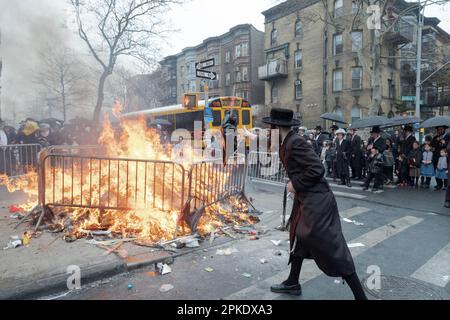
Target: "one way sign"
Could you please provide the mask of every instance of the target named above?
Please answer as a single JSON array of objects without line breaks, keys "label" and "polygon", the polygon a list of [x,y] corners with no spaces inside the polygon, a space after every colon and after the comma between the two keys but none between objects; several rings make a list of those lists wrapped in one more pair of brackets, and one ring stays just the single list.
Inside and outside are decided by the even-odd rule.
[{"label": "one way sign", "polygon": [[195,68],[198,70],[202,70],[207,68],[214,67],[215,65],[215,59],[213,58],[199,62],[195,64]]},{"label": "one way sign", "polygon": [[199,78],[212,80],[216,80],[217,78],[217,74],[216,72],[201,70],[196,70],[196,77]]}]

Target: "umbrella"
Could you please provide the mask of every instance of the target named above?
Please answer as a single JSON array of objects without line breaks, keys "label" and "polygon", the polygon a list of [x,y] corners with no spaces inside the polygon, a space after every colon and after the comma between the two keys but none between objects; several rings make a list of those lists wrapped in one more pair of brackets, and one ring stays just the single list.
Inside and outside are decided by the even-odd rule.
[{"label": "umbrella", "polygon": [[450,127],[450,116],[436,116],[438,117],[431,118],[425,121],[421,124],[421,128],[434,128],[444,126]]},{"label": "umbrella", "polygon": [[331,121],[338,123],[346,124],[348,123],[344,120],[343,116],[335,113],[326,113],[322,115],[321,116],[320,118]]},{"label": "umbrella", "polygon": [[65,123],[63,122],[65,121],[54,118],[47,118],[49,119],[45,119],[38,122],[40,123],[44,123],[48,124],[53,127],[57,126],[61,126]]},{"label": "umbrella", "polygon": [[150,124],[150,126],[158,126],[156,125],[165,126],[169,126],[169,127],[173,125],[172,123],[167,120],[163,119],[157,119],[153,120]]},{"label": "umbrella", "polygon": [[357,120],[351,125],[351,128],[357,129],[368,128],[378,126],[383,126],[387,124],[389,119],[383,116],[371,116],[373,117],[369,117]]},{"label": "umbrella", "polygon": [[384,128],[388,128],[406,125],[416,124],[421,122],[421,121],[418,117],[412,116],[398,116],[388,119],[386,124],[382,126]]}]

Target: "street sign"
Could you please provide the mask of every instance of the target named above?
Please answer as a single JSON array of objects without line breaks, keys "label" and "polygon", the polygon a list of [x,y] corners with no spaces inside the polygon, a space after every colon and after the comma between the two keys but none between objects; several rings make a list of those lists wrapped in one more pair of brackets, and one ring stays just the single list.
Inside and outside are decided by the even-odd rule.
[{"label": "street sign", "polygon": [[416,97],[414,96],[402,96],[402,101],[406,101],[404,102],[408,101],[412,102],[415,101]]},{"label": "street sign", "polygon": [[196,77],[199,78],[212,80],[216,80],[217,78],[217,74],[216,72],[201,70],[196,70]]},{"label": "street sign", "polygon": [[199,62],[198,61],[195,65],[195,68],[198,70],[203,70],[207,68],[214,67],[215,65],[215,59],[213,58],[206,60]]}]

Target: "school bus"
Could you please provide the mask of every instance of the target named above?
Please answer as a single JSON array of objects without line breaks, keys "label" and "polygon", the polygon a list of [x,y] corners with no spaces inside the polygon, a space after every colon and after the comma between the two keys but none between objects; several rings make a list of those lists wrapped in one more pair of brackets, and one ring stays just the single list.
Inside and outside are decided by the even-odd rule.
[{"label": "school bus", "polygon": [[232,113],[236,116],[237,122],[237,128],[240,129],[245,127],[249,130],[253,129],[252,109],[249,102],[239,97],[220,97],[209,99],[205,109],[205,101],[198,101],[199,93],[192,93],[183,95],[183,103],[178,105],[169,106],[124,114],[121,117],[128,118],[135,118],[145,116],[149,124],[156,119],[166,120],[172,124],[170,129],[174,130],[179,129],[185,129],[191,132],[194,132],[194,121],[202,122],[202,127],[205,128],[205,124],[211,129],[221,129],[225,118]]}]

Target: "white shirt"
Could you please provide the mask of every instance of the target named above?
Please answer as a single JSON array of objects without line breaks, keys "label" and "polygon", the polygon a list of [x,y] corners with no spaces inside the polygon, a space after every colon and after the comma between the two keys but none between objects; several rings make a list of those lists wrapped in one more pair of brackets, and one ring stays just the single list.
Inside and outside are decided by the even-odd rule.
[{"label": "white shirt", "polygon": [[5,134],[4,130],[0,130],[0,145],[3,146],[8,145],[8,139],[6,133]]}]

